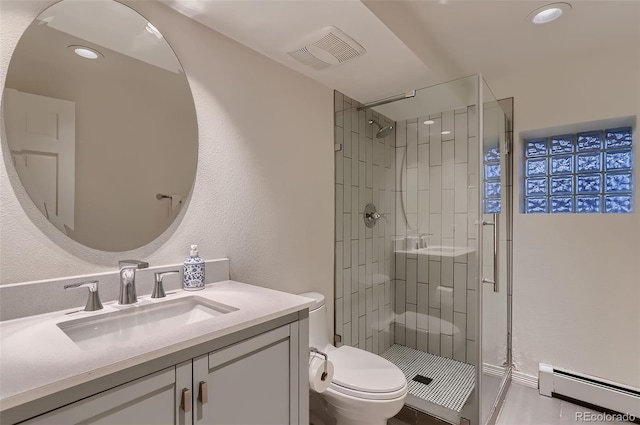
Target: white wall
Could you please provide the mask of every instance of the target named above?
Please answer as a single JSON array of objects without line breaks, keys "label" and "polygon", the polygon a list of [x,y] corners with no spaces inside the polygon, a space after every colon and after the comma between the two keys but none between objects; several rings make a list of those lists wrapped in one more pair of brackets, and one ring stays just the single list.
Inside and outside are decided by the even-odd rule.
[{"label": "white wall", "polygon": [[[8,178],[15,171],[6,167],[6,157],[0,165],[0,282],[4,284],[113,270],[118,260],[127,257],[146,259],[153,265],[181,262],[188,254],[188,245],[197,243],[202,256],[208,259],[229,257],[232,279],[291,292],[320,291],[327,296],[329,308],[333,308],[333,118],[333,95],[332,91],[185,17],[156,2],[148,1],[127,1],[129,5],[139,11],[159,29],[172,46],[186,71],[193,92],[198,118],[200,144],[197,176],[191,199],[181,218],[159,239],[138,250],[115,254],[85,248],[63,236],[44,219],[34,206],[24,210],[16,198],[25,194],[14,190]],[[0,83],[3,87],[11,53],[23,31],[37,14],[55,1],[3,1],[1,5],[1,34]]]},{"label": "white wall", "polygon": [[[514,238],[513,339],[514,361],[519,371],[536,376],[538,362],[550,363],[557,366],[640,387],[640,222],[638,190],[640,168],[636,167],[636,212],[628,215],[599,214],[595,215],[573,215],[522,214],[517,204],[514,213]],[[522,166],[521,133],[531,130],[640,114],[640,73],[639,40],[631,40],[625,49],[612,47],[609,51],[567,58],[563,65],[541,64],[540,68],[525,70],[520,74],[488,82],[497,98],[515,97],[515,140],[514,199],[519,201]],[[637,133],[635,142],[636,166],[640,166],[640,148]]]}]

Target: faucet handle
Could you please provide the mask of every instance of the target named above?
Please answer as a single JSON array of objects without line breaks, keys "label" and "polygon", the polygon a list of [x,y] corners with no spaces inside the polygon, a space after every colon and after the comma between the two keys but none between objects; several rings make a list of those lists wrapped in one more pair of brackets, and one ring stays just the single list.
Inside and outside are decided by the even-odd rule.
[{"label": "faucet handle", "polygon": [[422,248],[426,248],[429,246],[430,236],[433,236],[433,233],[423,233],[425,234],[420,234],[420,243]]},{"label": "faucet handle", "polygon": [[87,302],[84,311],[94,311],[102,309],[103,307],[99,297],[98,287],[99,283],[98,281],[87,281],[78,283],[65,285],[64,289],[89,288],[89,294]]},{"label": "faucet handle", "polygon": [[163,279],[165,275],[176,274],[180,272],[177,270],[171,270],[173,271],[158,272],[154,273],[155,277],[155,284],[151,298],[162,298],[166,296],[163,286]]}]

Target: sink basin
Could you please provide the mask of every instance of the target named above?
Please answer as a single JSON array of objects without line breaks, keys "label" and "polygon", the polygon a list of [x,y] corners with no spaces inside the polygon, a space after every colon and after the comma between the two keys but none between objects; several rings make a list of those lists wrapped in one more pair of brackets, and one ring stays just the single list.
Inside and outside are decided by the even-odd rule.
[{"label": "sink basin", "polygon": [[107,313],[60,323],[56,325],[75,343],[80,347],[86,349],[100,348],[113,344],[119,344],[131,340],[139,340],[155,334],[213,318],[237,310],[236,308],[194,296],[184,298],[144,305],[135,305],[120,311]]}]

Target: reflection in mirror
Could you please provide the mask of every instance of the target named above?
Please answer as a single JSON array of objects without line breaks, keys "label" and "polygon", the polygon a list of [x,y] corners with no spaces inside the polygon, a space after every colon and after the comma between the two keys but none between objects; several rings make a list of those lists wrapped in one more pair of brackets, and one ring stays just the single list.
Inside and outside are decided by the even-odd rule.
[{"label": "reflection in mirror", "polygon": [[111,0],[81,1],[64,0],[47,9],[28,27],[16,47],[9,66],[3,98],[4,123],[10,156],[21,182],[13,186],[19,190],[21,185],[36,206],[55,227],[77,242],[92,248],[108,251],[124,251],[139,248],[160,236],[177,217],[192,188],[196,170],[198,145],[196,113],[188,82],[177,58],[159,31],[143,17],[130,8]]}]

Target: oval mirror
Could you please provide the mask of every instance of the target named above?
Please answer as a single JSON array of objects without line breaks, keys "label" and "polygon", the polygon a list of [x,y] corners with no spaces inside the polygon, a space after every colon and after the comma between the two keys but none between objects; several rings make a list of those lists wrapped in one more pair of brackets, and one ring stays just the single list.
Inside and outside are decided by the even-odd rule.
[{"label": "oval mirror", "polygon": [[180,63],[160,32],[135,10],[111,0],[76,1],[64,0],[46,9],[27,29],[16,46],[8,70],[3,97],[4,123],[8,143],[3,144],[5,157],[11,159],[22,186],[36,206],[57,229],[84,246],[106,251],[124,251],[138,248],[151,242],[163,233],[180,213],[191,190],[196,172],[198,145],[198,132],[195,108],[189,85]]}]

